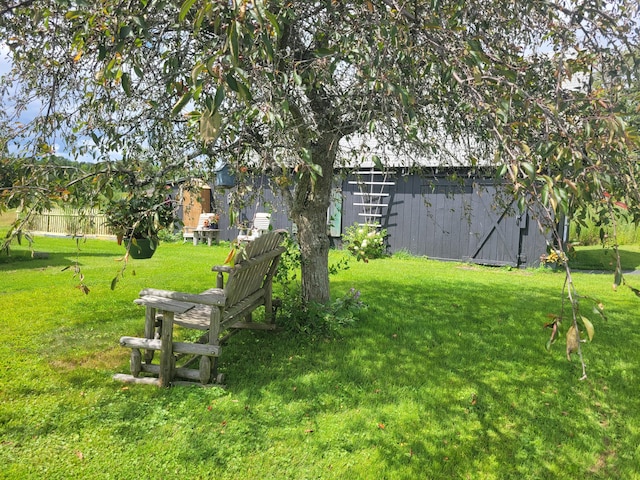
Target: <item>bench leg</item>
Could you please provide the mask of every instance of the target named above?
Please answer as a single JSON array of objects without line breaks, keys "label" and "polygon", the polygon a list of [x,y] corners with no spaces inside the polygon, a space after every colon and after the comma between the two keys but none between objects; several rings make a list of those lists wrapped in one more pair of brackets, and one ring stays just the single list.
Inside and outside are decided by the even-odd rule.
[{"label": "bench leg", "polygon": [[265,312],[265,323],[273,323],[275,322],[272,297],[272,286],[270,282],[269,284],[265,286],[265,298],[264,302]]},{"label": "bench leg", "polygon": [[[203,384],[208,383],[217,377],[218,357],[212,357],[203,357],[200,364],[200,379]],[[211,345],[219,345],[220,343],[219,337],[220,331],[221,310],[213,305],[210,320],[210,329],[208,333],[208,343]]]},{"label": "bench leg", "polygon": [[130,370],[133,377],[135,378],[139,377],[140,373],[142,369],[141,360],[142,356],[140,350],[134,347],[131,352],[130,365]]},{"label": "bench leg", "polygon": [[[156,317],[156,309],[147,305],[145,315],[145,327],[144,332],[145,338],[150,339],[154,339],[155,335]],[[145,363],[149,364],[152,362],[154,354],[154,350],[145,350],[144,357]]]},{"label": "bench leg", "polygon": [[161,355],[160,360],[159,383],[161,387],[168,387],[173,379],[173,372],[175,365],[175,358],[173,352],[173,343],[172,339],[173,329],[173,322],[174,316],[173,312],[164,311],[163,314],[162,330],[161,335]]}]

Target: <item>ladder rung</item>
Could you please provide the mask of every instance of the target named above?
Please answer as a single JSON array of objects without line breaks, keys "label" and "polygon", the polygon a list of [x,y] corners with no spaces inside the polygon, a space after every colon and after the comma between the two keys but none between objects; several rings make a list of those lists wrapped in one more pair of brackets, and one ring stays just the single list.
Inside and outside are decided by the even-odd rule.
[{"label": "ladder rung", "polygon": [[360,213],[357,215],[361,216],[370,217],[381,217],[383,216],[382,214],[378,214],[368,213],[370,214],[364,213]]},{"label": "ladder rung", "polygon": [[388,204],[384,204],[366,203],[353,203],[354,206],[376,207],[388,207]]},{"label": "ladder rung", "polygon": [[355,192],[352,194],[361,196],[380,197],[387,197],[391,194],[387,193],[373,193],[359,192]]},{"label": "ladder rung", "polygon": [[395,185],[395,182],[372,181],[349,181],[348,184],[357,185]]},{"label": "ladder rung", "polygon": [[387,174],[387,173],[379,171],[358,171],[354,173],[357,175],[383,175]]}]

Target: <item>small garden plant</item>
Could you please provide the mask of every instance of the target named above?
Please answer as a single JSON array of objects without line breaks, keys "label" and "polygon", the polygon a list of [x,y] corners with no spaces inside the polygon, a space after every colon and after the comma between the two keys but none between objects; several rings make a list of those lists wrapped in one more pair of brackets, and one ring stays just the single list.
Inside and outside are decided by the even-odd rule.
[{"label": "small garden plant", "polygon": [[369,224],[361,225],[355,224],[347,228],[343,239],[345,246],[349,251],[353,255],[360,261],[368,262],[369,259],[383,258],[386,254],[386,250],[385,239],[387,235],[387,229],[381,229],[379,224]]},{"label": "small garden plant", "polygon": [[[275,280],[281,290],[277,293],[282,299],[282,306],[278,314],[278,323],[291,332],[306,334],[312,337],[329,337],[336,336],[342,328],[353,324],[356,320],[358,313],[367,307],[360,299],[360,292],[354,288],[350,289],[348,293],[325,305],[312,302],[306,303],[302,301],[298,276],[301,264],[301,258],[298,244],[291,237],[287,237],[284,245],[286,249],[281,258]],[[334,275],[349,268],[348,259],[343,257],[329,266],[329,274]]]}]

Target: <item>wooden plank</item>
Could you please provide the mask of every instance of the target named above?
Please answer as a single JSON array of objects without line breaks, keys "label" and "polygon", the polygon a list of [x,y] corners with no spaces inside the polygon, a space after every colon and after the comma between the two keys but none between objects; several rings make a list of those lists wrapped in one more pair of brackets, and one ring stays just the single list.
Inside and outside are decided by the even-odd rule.
[{"label": "wooden plank", "polygon": [[111,377],[115,380],[120,381],[127,383],[141,384],[150,385],[154,385],[158,386],[160,381],[156,378],[148,377],[135,377],[131,375],[123,374],[115,374]]},{"label": "wooden plank", "polygon": [[349,184],[358,185],[374,185],[391,186],[395,185],[395,182],[374,181],[348,181]]},{"label": "wooden plank", "polygon": [[194,307],[193,303],[180,302],[169,298],[158,297],[151,295],[146,295],[133,301],[134,303],[154,308],[166,312],[179,313],[183,313]]},{"label": "wooden plank", "polygon": [[[220,352],[220,347],[216,345],[179,342],[173,342],[173,352],[177,353],[197,355],[218,356]],[[161,340],[148,339],[137,337],[121,337],[120,342],[121,346],[129,348],[141,349],[160,350],[162,349]]]},{"label": "wooden plank", "polygon": [[129,348],[134,348],[152,350],[161,350],[161,341],[159,340],[136,337],[122,336],[119,342],[121,346]]},{"label": "wooden plank", "polygon": [[[200,373],[199,369],[196,369],[179,367],[174,369],[174,379],[170,382],[173,386],[175,383],[175,377],[183,378],[200,382]],[[160,365],[150,365],[142,364],[142,370],[146,373],[151,373],[149,374],[159,375],[160,369]]]},{"label": "wooden plank", "polygon": [[180,292],[170,291],[150,288],[146,288],[139,293],[140,297],[148,296],[159,297],[190,303],[221,306],[225,304],[226,298],[226,294],[224,290],[220,289],[209,289],[206,294],[191,294]]},{"label": "wooden plank", "polygon": [[173,342],[173,351],[177,353],[194,355],[215,356],[219,356],[221,349],[218,345],[206,344],[193,343],[179,342]]}]

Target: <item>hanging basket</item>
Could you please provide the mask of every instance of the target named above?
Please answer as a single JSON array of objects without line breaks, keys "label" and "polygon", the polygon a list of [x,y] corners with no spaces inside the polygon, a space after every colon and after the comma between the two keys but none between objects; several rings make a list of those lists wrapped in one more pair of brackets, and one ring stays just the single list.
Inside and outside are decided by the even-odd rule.
[{"label": "hanging basket", "polygon": [[227,162],[217,162],[214,168],[214,171],[216,175],[215,184],[216,187],[225,188],[231,188],[235,186],[236,182],[230,166]]},{"label": "hanging basket", "polygon": [[135,240],[127,238],[124,244],[126,246],[131,243],[129,250],[130,256],[135,259],[147,259],[152,257],[156,250],[159,243],[156,238],[136,238]]}]

